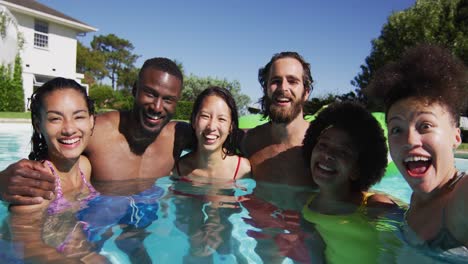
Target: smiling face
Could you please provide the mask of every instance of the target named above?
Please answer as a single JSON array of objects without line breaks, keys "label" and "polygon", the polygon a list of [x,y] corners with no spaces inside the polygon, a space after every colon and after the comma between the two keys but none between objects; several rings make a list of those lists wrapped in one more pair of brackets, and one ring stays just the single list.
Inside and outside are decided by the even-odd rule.
[{"label": "smiling face", "polygon": [[171,119],[175,112],[176,108],[177,102],[180,97],[182,86],[181,80],[174,76],[166,72],[152,68],[146,68],[142,73],[137,85],[134,107],[133,111],[138,119],[143,132],[152,135],[157,135],[161,130]]},{"label": "smiling face", "polygon": [[223,99],[215,95],[211,95],[204,98],[204,99],[199,110],[192,123],[198,142],[197,150],[213,152],[222,150],[222,146],[232,129],[231,110]]},{"label": "smiling face", "polygon": [[269,116],[272,121],[278,123],[288,123],[302,113],[303,104],[309,96],[309,92],[305,90],[304,86],[303,75],[304,70],[302,64],[297,60],[293,58],[281,58],[274,62],[271,67],[266,91],[267,95],[266,102],[266,106],[270,112]]},{"label": "smiling face", "polygon": [[334,127],[326,128],[319,137],[314,149],[313,147],[310,163],[311,174],[314,180],[321,189],[350,189],[350,180],[357,180],[359,176],[357,167],[358,162],[357,149],[353,143],[350,136],[342,130]]},{"label": "smiling face", "polygon": [[52,91],[43,98],[43,107],[40,111],[40,120],[36,121],[35,127],[36,131],[42,134],[48,146],[48,158],[52,160],[60,160],[64,159],[73,160],[78,158],[84,150],[88,143],[91,135],[94,123],[94,118],[90,114],[85,100],[82,93],[70,88],[63,89]]},{"label": "smiling face", "polygon": [[451,179],[456,171],[454,164],[453,150],[461,143],[460,131],[455,125],[453,119],[444,106],[437,102],[429,103],[425,100],[412,97],[397,101],[391,106],[387,115],[387,123],[389,134],[388,138],[390,147],[390,151],[392,158],[400,171],[411,187],[416,194],[426,194],[441,187]]}]

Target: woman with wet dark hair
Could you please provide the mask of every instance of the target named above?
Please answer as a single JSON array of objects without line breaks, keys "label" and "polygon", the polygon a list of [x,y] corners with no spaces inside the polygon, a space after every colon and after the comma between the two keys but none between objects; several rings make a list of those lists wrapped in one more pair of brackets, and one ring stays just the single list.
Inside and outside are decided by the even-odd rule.
[{"label": "woman with wet dark hair", "polygon": [[177,162],[173,172],[174,175],[182,176],[201,177],[234,180],[250,175],[250,163],[246,158],[236,155],[236,151],[238,147],[238,137],[239,133],[237,107],[231,94],[227,89],[219,87],[209,87],[202,92],[197,98],[194,104],[190,121],[194,132],[196,144],[192,152],[183,157]]},{"label": "woman with wet dark hair", "polygon": [[47,82],[32,94],[30,107],[33,127],[32,148],[29,158],[33,160],[41,161],[55,177],[55,197],[51,200],[45,200],[36,205],[10,205],[12,238],[22,241],[24,245],[24,255],[27,261],[64,261],[63,257],[80,258],[85,256],[98,261],[105,261],[102,256],[96,255],[92,244],[88,243],[82,229],[84,223],[72,217],[65,220],[64,216],[71,216],[99,193],[90,185],[91,166],[89,160],[82,153],[86,147],[91,137],[94,125],[94,109],[85,89],[74,80],[58,77]]}]

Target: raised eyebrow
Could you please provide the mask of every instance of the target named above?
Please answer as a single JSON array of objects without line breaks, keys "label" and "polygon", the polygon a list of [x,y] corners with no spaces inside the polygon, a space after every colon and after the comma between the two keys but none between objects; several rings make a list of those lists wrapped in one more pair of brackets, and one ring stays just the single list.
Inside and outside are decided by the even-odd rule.
[{"label": "raised eyebrow", "polygon": [[395,117],[392,117],[388,119],[387,118],[387,123],[389,123],[393,121],[402,120],[402,118],[398,116],[393,116]]},{"label": "raised eyebrow", "polygon": [[417,112],[416,115],[416,116],[425,115],[423,114],[428,114],[433,116],[436,117],[435,113],[430,111],[419,111],[421,112]]},{"label": "raised eyebrow", "polygon": [[73,115],[83,113],[88,113],[89,111],[84,109],[80,109],[75,111],[74,110]]}]

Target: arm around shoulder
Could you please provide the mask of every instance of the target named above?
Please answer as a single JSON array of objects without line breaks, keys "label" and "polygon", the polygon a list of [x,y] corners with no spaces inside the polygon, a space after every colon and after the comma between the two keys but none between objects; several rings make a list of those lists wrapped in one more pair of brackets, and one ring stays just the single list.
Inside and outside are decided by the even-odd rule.
[{"label": "arm around shoulder", "polygon": [[53,192],[55,189],[55,178],[45,166],[41,162],[24,159],[10,165],[0,173],[0,193],[2,200],[3,200],[12,204],[20,204],[24,205],[39,204],[45,199],[51,199]]}]

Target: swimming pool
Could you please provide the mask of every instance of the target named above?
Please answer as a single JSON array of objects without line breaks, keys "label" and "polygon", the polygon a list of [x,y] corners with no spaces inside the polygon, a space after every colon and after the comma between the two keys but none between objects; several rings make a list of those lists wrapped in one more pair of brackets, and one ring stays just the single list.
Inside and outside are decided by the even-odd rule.
[{"label": "swimming pool", "polygon": [[[133,195],[104,195],[91,201],[87,206],[72,214],[64,214],[60,219],[60,225],[73,229],[83,221],[87,223],[82,227],[87,239],[92,242],[95,249],[114,263],[270,263],[274,262],[289,263],[310,261],[310,254],[307,250],[307,233],[300,229],[295,219],[299,213],[281,201],[269,203],[252,194],[255,189],[267,189],[283,200],[293,200],[297,198],[296,193],[302,193],[302,189],[268,185],[257,186],[256,182],[250,179],[240,180],[234,185],[206,186],[202,184],[197,186],[165,177],[158,180],[151,188]],[[7,165],[21,158],[25,158],[29,152],[30,124],[0,124],[0,170],[4,169]],[[423,253],[415,254],[399,242],[394,222],[379,223],[379,241],[384,245],[382,252],[391,252],[391,259],[411,258],[422,259],[428,257]],[[7,208],[3,205],[0,209],[0,218],[3,229],[0,234],[0,258],[3,263],[21,263],[23,245],[19,242],[13,243],[9,240],[9,233],[4,222],[8,220]],[[387,174],[374,188],[390,194],[403,201],[409,201],[411,190],[396,170],[390,165]],[[468,171],[468,160],[457,159],[457,166]],[[57,228],[53,230],[43,230],[43,234],[50,233],[58,237],[63,236]],[[387,263],[381,255],[376,262]],[[18,252],[19,256],[8,252]]]}]

